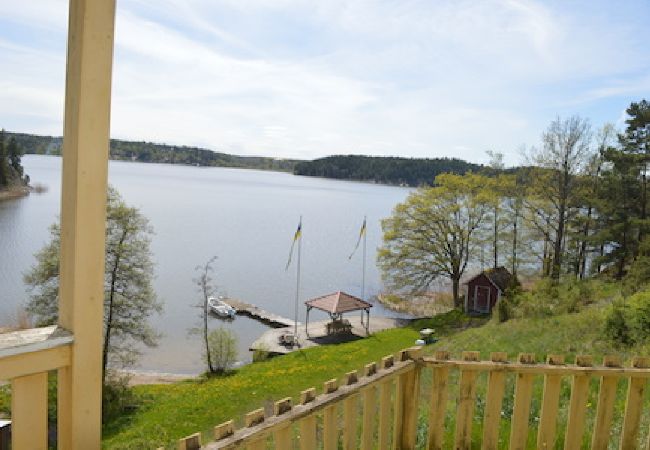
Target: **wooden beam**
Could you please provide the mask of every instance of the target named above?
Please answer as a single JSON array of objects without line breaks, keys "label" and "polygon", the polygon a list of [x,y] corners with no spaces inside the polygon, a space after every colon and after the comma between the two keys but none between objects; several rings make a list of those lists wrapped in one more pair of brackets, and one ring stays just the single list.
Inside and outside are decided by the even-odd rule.
[{"label": "wooden beam", "polygon": [[48,407],[47,399],[48,377],[47,372],[12,379],[12,400],[11,404],[12,422],[12,448],[17,449],[44,450],[48,449],[48,435],[47,431],[48,419],[47,415]]},{"label": "wooden beam", "polygon": [[0,358],[0,380],[8,380],[19,377],[45,372],[62,368],[70,365],[71,361],[71,345],[38,351],[11,356],[4,358]]},{"label": "wooden beam", "polygon": [[92,450],[100,448],[101,432],[102,343],[104,288],[105,225],[109,142],[111,87],[114,36],[115,0],[70,0],[67,58],[62,180],[59,324],[74,333],[75,337],[71,367],[59,370],[58,446],[67,450]]}]

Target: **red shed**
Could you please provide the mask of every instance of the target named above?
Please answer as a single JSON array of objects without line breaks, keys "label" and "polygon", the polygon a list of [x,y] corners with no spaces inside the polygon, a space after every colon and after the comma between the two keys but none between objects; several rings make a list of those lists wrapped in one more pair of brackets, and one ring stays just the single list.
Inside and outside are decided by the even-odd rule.
[{"label": "red shed", "polygon": [[467,287],[465,299],[465,312],[491,313],[492,309],[512,281],[512,275],[504,266],[491,269],[485,270],[464,283]]}]

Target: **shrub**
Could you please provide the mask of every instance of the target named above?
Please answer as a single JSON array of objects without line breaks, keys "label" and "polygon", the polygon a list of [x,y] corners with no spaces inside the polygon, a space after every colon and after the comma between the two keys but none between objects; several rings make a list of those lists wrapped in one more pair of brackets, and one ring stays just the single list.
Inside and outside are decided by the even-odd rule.
[{"label": "shrub", "polygon": [[619,302],[613,305],[606,317],[605,332],[608,337],[616,342],[626,345],[641,344],[650,341],[650,289],[636,294],[628,298],[627,302]]},{"label": "shrub", "polygon": [[633,341],[630,328],[626,319],[624,306],[620,304],[614,304],[608,312],[605,321],[605,335],[610,339],[620,344],[627,345],[631,345]]},{"label": "shrub", "polygon": [[135,395],[129,385],[129,376],[120,376],[112,373],[107,375],[105,383],[102,390],[102,421],[105,423],[116,419],[124,413],[134,409],[137,405],[137,400]]},{"label": "shrub", "polygon": [[208,336],[209,350],[213,366],[216,370],[216,373],[223,373],[235,363],[237,355],[237,342],[236,337],[233,332],[222,327],[220,327],[210,332]]}]

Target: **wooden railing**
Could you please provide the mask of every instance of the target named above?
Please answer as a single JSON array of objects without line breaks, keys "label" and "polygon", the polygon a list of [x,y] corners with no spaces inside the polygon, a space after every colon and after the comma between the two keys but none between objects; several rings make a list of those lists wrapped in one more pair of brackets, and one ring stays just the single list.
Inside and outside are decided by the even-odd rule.
[{"label": "wooden railing", "polygon": [[[298,405],[292,406],[291,397],[276,402],[273,413],[266,416],[263,408],[245,415],[243,427],[236,429],[233,420],[214,427],[214,441],[202,446],[200,433],[179,440],[179,449],[235,449],[261,450],[269,448],[310,450],[320,448],[326,450],[343,449],[441,449],[446,448],[465,449],[476,448],[489,449],[563,448],[567,450],[585,448],[606,449],[617,442],[620,449],[650,448],[648,443],[639,444],[645,390],[650,373],[650,358],[635,358],[630,367],[622,367],[620,357],[606,356],[601,366],[594,366],[591,356],[577,356],[576,364],[566,365],[562,356],[550,355],[543,364],[536,364],[534,354],[520,354],[516,362],[508,362],[506,353],[493,353],[489,361],[481,361],[478,352],[463,352],[461,360],[451,360],[447,352],[441,351],[430,357],[422,357],[420,348],[412,348],[382,359],[379,365],[373,363],[366,366],[361,377],[355,372],[348,373],[341,381],[331,380],[324,384],[323,393],[317,397],[314,387],[302,392]],[[613,426],[618,383],[625,378],[627,392],[624,405],[618,407],[617,426]],[[563,380],[570,381],[570,396],[562,392]],[[590,392],[590,381],[599,380],[598,393]],[[596,410],[587,402],[594,393],[597,397]],[[535,395],[535,386],[543,387],[541,395]],[[504,414],[504,399],[508,399],[508,413]],[[531,417],[533,402],[538,410]]]},{"label": "wooden railing", "polygon": [[[0,380],[11,381],[12,448],[16,450],[25,449],[48,449],[48,372],[68,367],[71,363],[71,346],[74,340],[70,333],[56,326],[0,334]],[[65,420],[65,416],[58,419]]]}]

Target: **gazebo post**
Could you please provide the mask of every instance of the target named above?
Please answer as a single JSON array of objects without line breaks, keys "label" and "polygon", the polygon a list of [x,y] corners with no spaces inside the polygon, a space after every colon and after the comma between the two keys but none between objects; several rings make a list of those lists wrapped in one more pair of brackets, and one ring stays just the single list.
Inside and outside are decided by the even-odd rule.
[{"label": "gazebo post", "polygon": [[307,337],[309,337],[308,331],[308,327],[309,313],[311,309],[311,306],[308,305],[307,308],[306,315],[305,332]]},{"label": "gazebo post", "polygon": [[366,331],[367,337],[369,334],[369,325],[370,309],[368,308],[366,308],[367,317],[366,324]]}]

